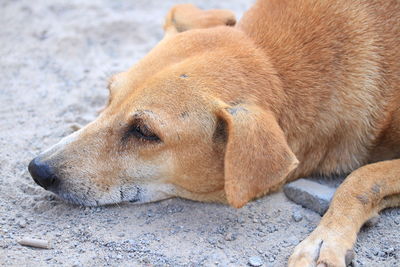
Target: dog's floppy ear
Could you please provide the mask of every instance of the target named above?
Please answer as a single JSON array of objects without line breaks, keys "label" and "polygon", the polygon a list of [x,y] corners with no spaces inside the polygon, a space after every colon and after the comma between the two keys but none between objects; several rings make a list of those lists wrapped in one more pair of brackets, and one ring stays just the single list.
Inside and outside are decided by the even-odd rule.
[{"label": "dog's floppy ear", "polygon": [[287,144],[286,139],[272,112],[266,111],[256,106],[238,105],[239,106],[218,109],[217,114],[219,121],[225,125],[224,129],[227,136],[224,163],[225,192],[229,204],[237,208],[244,206],[247,202],[266,193],[271,189],[275,189],[283,183],[286,177],[298,164],[298,160]]},{"label": "dog's floppy ear", "polygon": [[232,11],[219,9],[209,10],[202,10],[191,4],[179,4],[171,8],[166,17],[165,21],[164,28],[166,35],[177,33],[185,31],[192,29],[207,28],[226,25],[229,26],[234,26],[236,22],[235,16]]}]

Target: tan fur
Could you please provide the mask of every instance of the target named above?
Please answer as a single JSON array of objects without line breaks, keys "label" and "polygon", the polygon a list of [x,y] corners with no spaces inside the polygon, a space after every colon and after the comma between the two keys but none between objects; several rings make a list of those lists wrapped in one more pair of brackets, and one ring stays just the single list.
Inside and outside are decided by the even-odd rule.
[{"label": "tan fur", "polygon": [[[244,16],[236,26],[233,14],[225,10],[203,11],[191,5],[180,5],[171,9],[166,18],[164,39],[143,59],[127,71],[114,76],[111,80],[109,104],[96,121],[40,156],[54,168],[63,182],[57,192],[62,198],[87,205],[93,205],[129,201],[147,202],[178,196],[196,200],[225,202],[240,208],[252,199],[263,195],[290,180],[313,174],[347,173],[355,170],[338,190],[330,208],[313,234],[298,246],[289,261],[290,266],[313,266],[320,263],[329,266],[344,266],[346,254],[354,244],[358,230],[365,221],[385,207],[399,205],[400,177],[400,138],[400,2],[396,0],[347,1],[343,0],[259,0]],[[132,136],[128,133],[137,124],[161,138],[159,142],[144,140]]]}]

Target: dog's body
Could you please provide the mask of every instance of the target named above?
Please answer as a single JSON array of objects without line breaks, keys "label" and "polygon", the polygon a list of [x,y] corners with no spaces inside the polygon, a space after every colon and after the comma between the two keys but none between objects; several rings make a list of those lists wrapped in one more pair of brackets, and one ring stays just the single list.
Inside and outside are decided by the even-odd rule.
[{"label": "dog's body", "polygon": [[384,208],[400,205],[400,87],[400,0],[349,1],[289,0],[260,0],[249,10],[235,28],[233,13],[224,10],[202,11],[190,5],[177,6],[168,13],[165,25],[166,37],[146,57],[126,72],[114,76],[111,82],[109,103],[98,119],[33,160],[29,168],[36,182],[66,199],[80,204],[93,205],[129,201],[141,203],[179,196],[197,200],[226,202],[239,208],[252,199],[277,188],[287,181],[316,173],[329,175],[354,171],[338,189],[330,208],[315,231],[297,247],[289,262],[293,266],[312,266],[316,263],[342,267],[356,239],[356,235],[363,223]]},{"label": "dog's body", "polygon": [[[262,47],[279,76],[285,93],[284,106],[279,118],[279,123],[285,133],[288,143],[300,163],[292,177],[306,176],[316,172],[325,174],[338,173],[346,173],[368,163],[400,157],[400,48],[400,10],[398,1],[310,1],[260,1],[244,17],[239,26],[257,44]],[[267,103],[272,101],[263,97],[262,102]]]}]

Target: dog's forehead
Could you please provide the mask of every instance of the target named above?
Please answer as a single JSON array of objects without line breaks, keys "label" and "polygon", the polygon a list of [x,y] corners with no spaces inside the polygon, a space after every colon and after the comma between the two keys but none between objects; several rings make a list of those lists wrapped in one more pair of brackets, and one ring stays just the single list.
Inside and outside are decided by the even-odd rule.
[{"label": "dog's forehead", "polygon": [[207,103],[203,96],[197,92],[190,91],[183,87],[179,88],[174,87],[172,88],[163,88],[161,91],[154,88],[143,89],[137,94],[133,96],[129,104],[129,109],[135,112],[138,110],[145,111],[149,114],[153,113],[160,116],[175,118],[177,117],[186,118],[191,115],[205,113],[207,113]]},{"label": "dog's forehead", "polygon": [[131,112],[137,110],[161,110],[169,114],[178,114],[185,112],[206,108],[208,104],[207,97],[201,75],[196,74],[193,78],[190,69],[184,66],[181,68],[174,67],[165,69],[158,73],[143,79],[140,83],[135,82],[135,74],[130,72],[114,77],[112,83],[123,87],[116,89],[112,100],[116,102],[113,108],[118,109],[122,108],[127,111]]}]

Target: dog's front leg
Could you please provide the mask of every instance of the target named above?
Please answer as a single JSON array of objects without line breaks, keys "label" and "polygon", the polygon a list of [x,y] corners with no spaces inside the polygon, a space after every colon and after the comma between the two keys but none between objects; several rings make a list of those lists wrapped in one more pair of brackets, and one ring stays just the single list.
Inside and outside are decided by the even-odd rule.
[{"label": "dog's front leg", "polygon": [[352,249],[357,237],[357,233],[366,221],[378,215],[378,212],[383,209],[400,205],[400,159],[385,161],[364,166],[350,174],[338,189],[328,210],[317,227],[310,236],[300,243],[295,249],[289,260],[289,267],[318,266],[324,266],[328,267],[335,266],[345,266],[349,264],[353,257],[353,253]]}]

